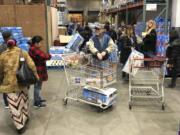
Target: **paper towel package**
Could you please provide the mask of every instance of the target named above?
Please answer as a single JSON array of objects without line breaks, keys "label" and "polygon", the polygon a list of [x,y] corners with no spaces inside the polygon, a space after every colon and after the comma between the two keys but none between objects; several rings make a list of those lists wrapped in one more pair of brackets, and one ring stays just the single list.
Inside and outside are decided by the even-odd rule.
[{"label": "paper towel package", "polygon": [[84,42],[84,38],[79,34],[77,32],[72,38],[68,44],[67,44],[66,48],[70,49],[76,52],[79,52],[79,49],[80,45]]},{"label": "paper towel package", "polygon": [[110,88],[98,89],[86,86],[83,89],[83,98],[88,101],[91,102],[97,103],[105,105],[110,106],[115,103],[115,102],[117,95],[117,89],[113,88]]}]

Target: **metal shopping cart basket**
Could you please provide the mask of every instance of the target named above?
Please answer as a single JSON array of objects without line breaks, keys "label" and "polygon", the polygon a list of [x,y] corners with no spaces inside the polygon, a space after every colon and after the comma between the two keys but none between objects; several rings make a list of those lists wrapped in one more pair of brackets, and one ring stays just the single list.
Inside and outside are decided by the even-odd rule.
[{"label": "metal shopping cart basket", "polygon": [[138,59],[134,59],[130,60],[130,67],[131,71],[129,75],[129,109],[132,109],[133,101],[135,99],[153,99],[151,100],[160,99],[158,100],[162,105],[162,110],[166,109],[165,108],[164,91],[164,84],[165,72],[167,61],[167,59],[165,58],[160,58],[156,57],[158,58],[150,58]]},{"label": "metal shopping cart basket", "polygon": [[85,103],[88,104],[99,107],[102,109],[104,109],[108,108],[110,104],[113,104],[114,99],[116,95],[117,94],[115,89],[111,88],[107,88],[107,86],[112,85],[110,84],[116,83],[116,68],[117,66],[113,63],[112,65],[108,60],[106,61],[100,61],[94,58],[90,55],[85,55],[83,56],[79,54],[75,53],[74,54],[63,56],[64,65],[65,73],[68,84],[68,89],[65,96],[64,101],[65,106],[67,104],[68,100],[72,100]]}]

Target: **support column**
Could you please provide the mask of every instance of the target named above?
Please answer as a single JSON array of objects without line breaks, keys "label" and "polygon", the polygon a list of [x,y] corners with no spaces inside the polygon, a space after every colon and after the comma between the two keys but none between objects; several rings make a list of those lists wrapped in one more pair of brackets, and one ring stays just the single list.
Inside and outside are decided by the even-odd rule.
[{"label": "support column", "polygon": [[173,1],[172,6],[172,15],[171,19],[172,23],[172,27],[180,27],[180,17],[179,12],[180,14],[180,7],[179,9],[180,5],[180,0],[173,0],[172,3]]}]

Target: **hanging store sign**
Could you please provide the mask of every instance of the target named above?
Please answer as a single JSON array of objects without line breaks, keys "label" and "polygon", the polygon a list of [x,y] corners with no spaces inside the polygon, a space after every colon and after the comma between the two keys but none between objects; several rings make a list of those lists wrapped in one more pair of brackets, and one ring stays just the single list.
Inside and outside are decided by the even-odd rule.
[{"label": "hanging store sign", "polygon": [[146,11],[157,11],[157,4],[147,4],[146,7]]}]

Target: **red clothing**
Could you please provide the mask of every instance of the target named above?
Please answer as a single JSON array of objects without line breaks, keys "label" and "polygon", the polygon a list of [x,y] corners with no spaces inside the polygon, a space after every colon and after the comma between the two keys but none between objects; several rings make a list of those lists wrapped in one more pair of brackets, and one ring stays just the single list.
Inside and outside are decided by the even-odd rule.
[{"label": "red clothing", "polygon": [[36,66],[38,75],[39,75],[40,80],[45,81],[49,80],[48,79],[48,76],[46,66],[46,61],[50,59],[51,57],[51,55],[44,52],[38,48],[32,45],[29,50],[29,54],[33,60]]}]

